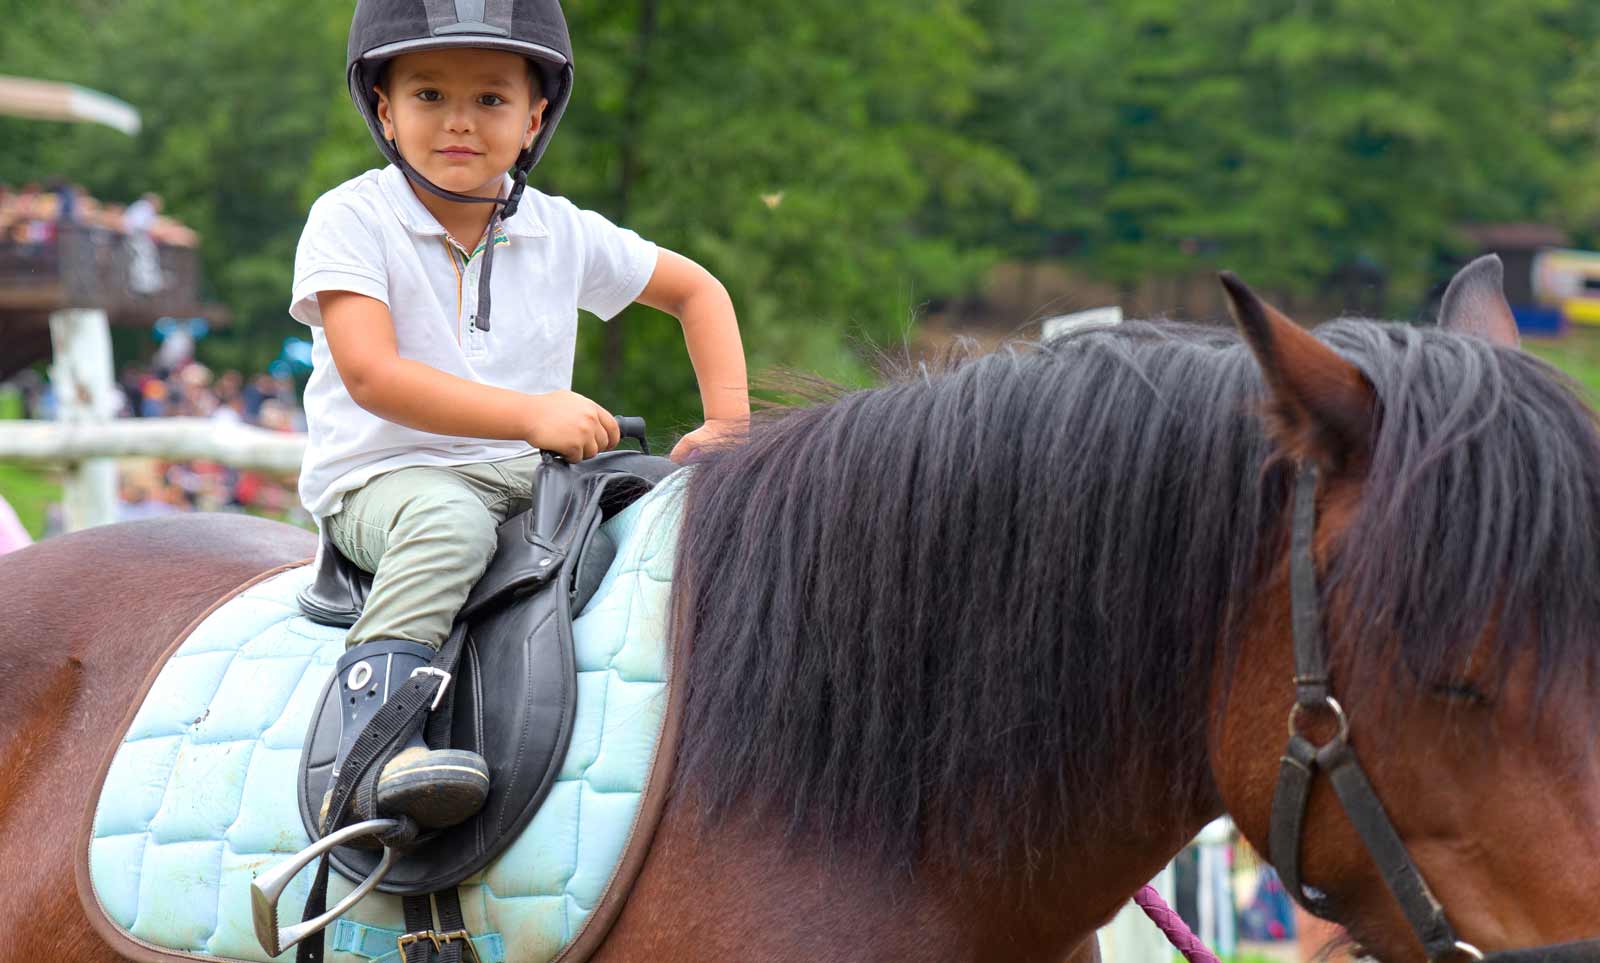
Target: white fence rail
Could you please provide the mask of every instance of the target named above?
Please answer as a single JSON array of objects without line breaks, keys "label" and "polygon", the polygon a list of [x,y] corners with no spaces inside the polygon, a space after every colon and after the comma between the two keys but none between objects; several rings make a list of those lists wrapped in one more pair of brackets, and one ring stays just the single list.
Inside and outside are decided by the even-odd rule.
[{"label": "white fence rail", "polygon": [[306,444],[305,436],[204,418],[116,419],[112,417],[121,404],[113,376],[112,344],[105,310],[76,308],[54,311],[50,319],[53,355],[49,376],[59,404],[59,421],[0,421],[0,459],[56,465],[67,469],[63,497],[66,528],[71,531],[117,520],[116,458],[149,457],[175,461],[212,460],[232,467],[287,475],[298,473]]},{"label": "white fence rail", "polygon": [[60,466],[67,470],[63,493],[64,520],[68,531],[114,522],[118,515],[115,458],[148,457],[172,461],[210,460],[235,468],[291,475],[299,472],[307,436],[200,418],[163,418],[96,421],[0,421],[0,460]]},{"label": "white fence rail", "polygon": [[124,419],[100,422],[0,421],[0,459],[73,465],[95,458],[152,457],[176,461],[208,459],[237,468],[288,474],[298,473],[306,444],[306,436],[202,418]]}]

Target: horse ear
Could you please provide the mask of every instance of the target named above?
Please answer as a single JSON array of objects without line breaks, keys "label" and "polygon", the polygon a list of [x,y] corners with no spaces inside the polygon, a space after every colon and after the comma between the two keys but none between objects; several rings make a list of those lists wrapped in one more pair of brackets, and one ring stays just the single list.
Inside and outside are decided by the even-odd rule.
[{"label": "horse ear", "polygon": [[1519,347],[1519,338],[1514,315],[1503,291],[1503,265],[1498,255],[1490,254],[1475,259],[1454,276],[1444,294],[1439,311],[1439,326],[1443,329],[1476,336],[1495,344],[1511,347]]},{"label": "horse ear", "polygon": [[1230,271],[1219,276],[1229,300],[1230,308],[1263,373],[1269,395],[1268,409],[1272,433],[1281,446],[1293,456],[1312,460],[1335,473],[1364,460],[1371,451],[1376,413],[1376,396],[1360,370],[1260,298]]}]

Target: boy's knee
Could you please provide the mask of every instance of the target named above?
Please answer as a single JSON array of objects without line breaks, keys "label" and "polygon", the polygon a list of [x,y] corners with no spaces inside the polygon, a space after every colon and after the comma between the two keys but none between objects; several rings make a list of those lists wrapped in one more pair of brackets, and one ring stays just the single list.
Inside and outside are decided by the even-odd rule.
[{"label": "boy's knee", "polygon": [[419,497],[409,507],[404,521],[395,532],[405,538],[436,540],[441,551],[459,559],[462,564],[485,561],[493,554],[496,544],[497,521],[477,497],[468,492],[447,491]]}]

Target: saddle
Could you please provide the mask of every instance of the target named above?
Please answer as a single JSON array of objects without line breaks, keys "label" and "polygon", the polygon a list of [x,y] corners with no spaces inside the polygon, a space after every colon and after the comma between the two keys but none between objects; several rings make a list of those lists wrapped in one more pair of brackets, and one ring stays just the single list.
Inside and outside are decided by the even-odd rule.
[{"label": "saddle", "polygon": [[[461,654],[450,689],[449,726],[452,746],[477,751],[489,764],[493,782],[483,809],[468,821],[423,838],[395,857],[376,889],[406,896],[448,889],[487,866],[530,822],[560,769],[571,734],[576,698],[576,675],[571,624],[609,569],[617,547],[599,530],[601,523],[630,504],[679,467],[667,459],[630,451],[612,451],[574,465],[549,455],[537,469],[533,507],[499,526],[497,552],[458,616],[454,632],[461,635]],[[360,616],[372,577],[344,558],[323,533],[314,582],[298,596],[303,612],[317,622],[347,627]],[[324,689],[302,753],[297,796],[304,826],[312,840],[320,838],[319,813],[339,741],[339,681],[334,677]],[[333,868],[356,883],[371,877],[391,854],[341,845],[330,854]]]}]

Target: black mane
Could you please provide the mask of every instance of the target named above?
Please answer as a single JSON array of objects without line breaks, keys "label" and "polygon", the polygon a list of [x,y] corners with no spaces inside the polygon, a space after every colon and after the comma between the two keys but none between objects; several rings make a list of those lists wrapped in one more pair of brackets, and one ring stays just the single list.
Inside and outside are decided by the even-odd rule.
[{"label": "black mane", "polygon": [[[1215,645],[1228,637],[1277,550],[1292,467],[1272,457],[1259,420],[1261,380],[1253,358],[1231,329],[1131,323],[1044,346],[1022,346],[785,414],[754,429],[749,443],[705,461],[691,474],[679,547],[675,624],[694,644],[680,780],[712,817],[755,810],[885,859],[907,864],[934,846],[988,863],[1126,823],[1096,786],[1162,785],[1177,797],[1207,783],[1204,723]],[[1402,628],[1409,662],[1445,665],[1497,610],[1505,624],[1536,623],[1541,665],[1593,665],[1597,655],[1580,630],[1600,613],[1600,558],[1592,544],[1600,511],[1600,446],[1592,416],[1563,380],[1532,358],[1436,331],[1341,321],[1318,332],[1369,373],[1384,407],[1371,499],[1331,577],[1362,606],[1371,624]]]}]

